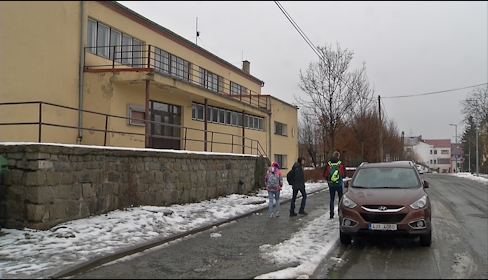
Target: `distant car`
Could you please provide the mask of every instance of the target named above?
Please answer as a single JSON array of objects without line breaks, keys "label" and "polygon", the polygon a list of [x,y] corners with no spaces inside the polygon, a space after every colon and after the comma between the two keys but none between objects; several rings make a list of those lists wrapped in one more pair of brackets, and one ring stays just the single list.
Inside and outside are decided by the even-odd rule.
[{"label": "distant car", "polygon": [[350,244],[353,238],[367,236],[381,236],[386,235],[404,237],[419,237],[419,243],[423,246],[430,246],[432,238],[431,221],[431,206],[429,196],[425,189],[429,187],[429,183],[421,179],[414,163],[410,161],[396,161],[394,162],[370,163],[362,163],[355,172],[339,204],[340,240],[342,244]]}]

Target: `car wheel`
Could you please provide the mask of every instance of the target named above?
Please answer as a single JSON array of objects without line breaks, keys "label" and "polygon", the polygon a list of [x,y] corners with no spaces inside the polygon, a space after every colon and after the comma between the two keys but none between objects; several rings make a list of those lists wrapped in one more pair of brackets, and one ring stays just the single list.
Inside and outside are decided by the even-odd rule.
[{"label": "car wheel", "polygon": [[340,234],[340,242],[345,245],[349,245],[351,243],[352,239],[351,235],[347,234],[346,234],[341,231]]},{"label": "car wheel", "polygon": [[432,233],[431,230],[428,234],[422,235],[420,237],[420,242],[419,242],[421,246],[429,246],[431,245],[432,237]]}]

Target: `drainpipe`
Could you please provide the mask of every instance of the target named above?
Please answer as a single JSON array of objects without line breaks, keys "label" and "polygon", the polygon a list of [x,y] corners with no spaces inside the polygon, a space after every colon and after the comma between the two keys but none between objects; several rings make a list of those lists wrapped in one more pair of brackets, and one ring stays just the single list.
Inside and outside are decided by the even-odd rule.
[{"label": "drainpipe", "polygon": [[268,119],[269,119],[268,124],[268,135],[269,133],[268,139],[269,147],[268,156],[272,163],[274,160],[272,157],[272,143],[271,139],[272,135],[272,111],[273,109],[272,98],[270,95],[269,99],[270,103],[270,111]]},{"label": "drainpipe", "polygon": [[82,119],[83,99],[83,84],[84,80],[83,79],[84,75],[83,70],[84,72],[84,56],[85,58],[84,48],[85,18],[85,5],[84,1],[81,1],[81,18],[80,47],[80,58],[79,65],[80,63],[79,72],[79,102],[78,131],[78,135],[76,140],[77,144],[81,144],[82,136],[83,138],[82,127],[83,127],[82,123]]}]

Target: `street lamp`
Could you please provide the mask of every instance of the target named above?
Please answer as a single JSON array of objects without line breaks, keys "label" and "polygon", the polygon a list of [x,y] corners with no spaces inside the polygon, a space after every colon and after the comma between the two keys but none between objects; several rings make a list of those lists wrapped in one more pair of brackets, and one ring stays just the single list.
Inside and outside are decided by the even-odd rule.
[{"label": "street lamp", "polygon": [[[458,165],[458,157],[456,153],[455,158],[455,172],[453,173],[457,173]],[[455,142],[457,145],[457,124],[450,124],[448,125],[455,126]]]}]

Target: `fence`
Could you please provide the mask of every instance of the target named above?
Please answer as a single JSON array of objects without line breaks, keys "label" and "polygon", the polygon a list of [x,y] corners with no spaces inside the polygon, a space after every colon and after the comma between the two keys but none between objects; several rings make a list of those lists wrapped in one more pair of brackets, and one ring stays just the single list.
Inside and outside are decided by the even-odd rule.
[{"label": "fence", "polygon": [[[27,125],[36,126],[38,130],[37,134],[39,144],[42,140],[43,126],[59,127],[67,129],[79,129],[100,132],[104,133],[103,142],[98,145],[106,146],[107,142],[107,134],[113,133],[118,134],[129,134],[155,138],[170,139],[182,141],[182,149],[186,150],[188,141],[201,142],[210,145],[209,152],[213,152],[214,145],[220,145],[229,146],[229,153],[244,153],[245,148],[250,150],[250,154],[259,155],[267,157],[266,152],[258,140],[253,139],[243,136],[220,132],[199,129],[148,120],[144,120],[145,123],[156,124],[178,128],[182,131],[181,137],[158,135],[115,130],[109,130],[108,125],[110,118],[122,119],[129,120],[130,118],[91,111],[40,101],[31,101],[29,102],[12,102],[0,103],[0,112],[7,106],[15,106],[38,105],[38,117],[36,121],[6,122],[0,122],[0,126],[10,126]],[[82,112],[102,116],[106,119],[104,129],[86,128],[62,124],[60,119],[58,124],[52,121],[43,121],[43,112],[48,109],[45,107],[52,107],[65,109],[74,112]],[[193,138],[188,137],[190,131],[195,131],[201,133],[202,137],[200,138],[193,137]],[[220,139],[228,139],[228,141],[213,141],[216,135],[221,136]],[[205,140],[204,133],[210,133],[210,140]],[[91,145],[97,145],[95,142]]]}]

